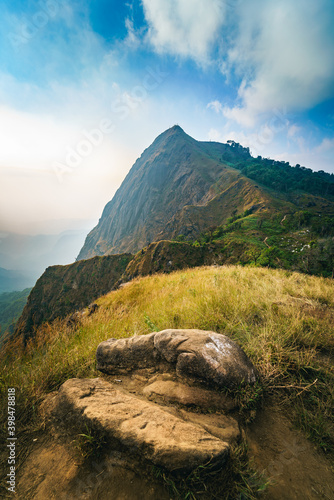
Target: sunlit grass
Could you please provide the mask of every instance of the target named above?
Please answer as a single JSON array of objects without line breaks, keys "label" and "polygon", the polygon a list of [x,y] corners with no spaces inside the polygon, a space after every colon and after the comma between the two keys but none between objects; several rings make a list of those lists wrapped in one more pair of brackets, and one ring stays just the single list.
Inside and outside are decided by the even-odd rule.
[{"label": "sunlit grass", "polygon": [[[195,328],[227,334],[241,345],[258,369],[264,393],[274,392],[293,408],[295,421],[323,450],[334,450],[332,413],[334,409],[333,397],[334,307],[334,289],[332,280],[279,270],[232,266],[190,269],[165,275],[156,275],[135,280],[122,288],[98,299],[99,310],[91,316],[83,318],[82,323],[76,327],[68,327],[65,320],[40,327],[34,340],[24,349],[19,339],[9,343],[1,355],[1,393],[5,395],[8,387],[15,387],[17,392],[18,432],[37,425],[36,413],[39,403],[45,394],[56,389],[68,378],[100,376],[95,367],[95,354],[98,344],[105,339],[140,335],[169,328]],[[2,404],[2,430],[5,434],[5,404]]]}]

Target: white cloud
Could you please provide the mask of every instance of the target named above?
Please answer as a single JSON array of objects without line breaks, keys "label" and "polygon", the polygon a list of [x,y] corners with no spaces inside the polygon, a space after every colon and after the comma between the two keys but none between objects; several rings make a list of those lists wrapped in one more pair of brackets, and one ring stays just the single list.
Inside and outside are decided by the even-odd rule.
[{"label": "white cloud", "polygon": [[315,150],[321,153],[327,153],[329,152],[334,153],[334,138],[324,138],[321,143]]},{"label": "white cloud", "polygon": [[296,138],[296,135],[301,131],[301,127],[298,126],[294,124],[288,128],[287,134],[288,138]]},{"label": "white cloud", "polygon": [[223,111],[223,107],[220,101],[216,100],[209,103],[208,103],[207,107],[208,109],[212,109],[218,114],[222,112]]},{"label": "white cloud", "polygon": [[243,81],[239,89],[239,105],[224,110],[225,117],[236,121],[245,126],[252,126],[260,115],[273,109],[287,107],[289,111],[309,109],[333,95],[334,75],[334,63],[333,10],[330,0],[321,0],[314,2],[279,0],[279,1],[255,0],[254,2],[242,3],[238,12],[238,33],[228,54],[229,67],[242,77]]},{"label": "white cloud", "polygon": [[139,46],[142,33],[142,30],[137,30],[135,29],[133,20],[129,18],[125,18],[125,26],[127,30],[127,35],[124,41],[119,42],[119,45],[125,47],[122,49],[126,48],[131,49],[135,49]]},{"label": "white cloud", "polygon": [[148,39],[157,51],[161,53],[167,52],[173,55],[184,57],[190,57],[200,64],[204,64],[208,62],[210,50],[219,36],[218,32],[224,21],[225,3],[221,0],[190,0],[143,0],[144,12],[149,26],[148,33]]},{"label": "white cloud", "polygon": [[[309,109],[333,96],[334,80],[334,33],[332,28],[334,21],[334,12],[332,0],[305,1],[301,0],[262,0],[227,2],[220,0],[209,0],[205,2],[201,0],[143,0],[144,11],[148,27],[148,39],[156,51],[191,59],[202,65],[214,62],[228,81],[240,81],[237,98],[233,106],[227,106],[222,110],[225,117],[247,127],[252,127],[269,112],[278,109],[289,113]],[[217,112],[221,111],[218,99],[208,105]]]}]

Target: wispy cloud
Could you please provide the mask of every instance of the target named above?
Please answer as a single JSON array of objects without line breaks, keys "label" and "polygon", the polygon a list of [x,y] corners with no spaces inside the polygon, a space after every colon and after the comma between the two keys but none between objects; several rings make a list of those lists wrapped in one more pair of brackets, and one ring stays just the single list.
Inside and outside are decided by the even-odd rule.
[{"label": "wispy cloud", "polygon": [[216,100],[208,103],[207,106],[208,109],[212,109],[218,114],[222,112],[223,112],[223,106],[221,102],[217,100]]},{"label": "wispy cloud", "polygon": [[228,67],[243,78],[239,90],[239,104],[225,108],[224,113],[227,118],[235,120],[245,126],[253,126],[258,117],[276,107],[287,107],[289,111],[309,109],[333,95],[334,81],[334,36],[333,29],[334,15],[330,0],[321,0],[314,2],[280,0],[275,2],[269,2],[265,0],[256,0],[252,2],[243,2],[237,13],[238,32],[227,55]]},{"label": "wispy cloud", "polygon": [[211,57],[210,51],[216,43],[218,33],[224,21],[226,4],[220,0],[193,0],[190,2],[187,0],[173,0],[169,1],[161,0],[143,0],[145,16],[149,26],[147,36],[149,41],[158,53],[167,53],[184,58],[189,57],[201,64],[207,64]]},{"label": "wispy cloud", "polygon": [[[193,60],[204,68],[213,62],[222,70],[222,80],[239,82],[237,99],[232,105],[224,106],[224,115],[227,119],[235,121],[246,127],[252,127],[265,113],[270,112],[275,108],[287,108],[290,112],[308,109],[333,96],[334,80],[334,33],[332,27],[334,23],[334,10],[331,0],[308,1],[300,0],[279,0],[275,1],[257,0],[250,2],[243,0],[232,3],[221,0],[200,1],[174,0],[167,2],[163,0],[143,0],[144,11],[148,26],[147,38],[155,51]],[[213,108],[218,111],[218,100],[216,100]]]}]

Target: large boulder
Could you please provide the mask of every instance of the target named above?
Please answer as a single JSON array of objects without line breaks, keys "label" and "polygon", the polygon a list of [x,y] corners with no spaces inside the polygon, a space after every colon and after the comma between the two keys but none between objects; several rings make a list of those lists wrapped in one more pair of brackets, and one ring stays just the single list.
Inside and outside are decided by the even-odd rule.
[{"label": "large boulder", "polygon": [[220,422],[212,422],[212,430],[209,423],[191,421],[191,415],[187,413],[181,414],[147,401],[118,389],[110,382],[98,378],[96,379],[71,379],[65,382],[53,399],[48,401],[46,413],[68,427],[73,425],[77,432],[88,427],[99,431],[114,448],[117,444],[130,455],[139,456],[159,466],[163,466],[169,470],[190,470],[209,462],[222,464],[227,460],[231,441],[239,436],[238,424],[229,417],[221,416]]},{"label": "large boulder", "polygon": [[191,378],[218,388],[235,387],[244,383],[253,384],[256,380],[256,371],[252,363],[240,346],[233,341],[227,336],[210,331],[192,330],[177,330],[169,329],[142,336],[136,336],[126,339],[110,339],[101,343],[98,347],[96,355],[97,363],[97,369],[105,373],[110,374],[129,372],[142,368],[153,368],[157,370],[174,372],[180,378]]}]

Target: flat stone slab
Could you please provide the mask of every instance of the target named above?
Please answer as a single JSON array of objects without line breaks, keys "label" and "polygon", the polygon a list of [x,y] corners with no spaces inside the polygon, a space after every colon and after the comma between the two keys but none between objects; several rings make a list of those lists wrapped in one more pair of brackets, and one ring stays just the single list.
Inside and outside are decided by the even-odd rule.
[{"label": "flat stone slab", "polygon": [[[49,405],[47,412],[64,423],[70,424],[80,431],[86,424],[98,430],[112,442],[116,441],[121,445],[126,448],[129,453],[139,455],[159,466],[165,467],[169,470],[191,470],[210,461],[223,463],[227,460],[229,452],[229,441],[222,439],[224,434],[221,426],[217,437],[204,428],[199,422],[192,422],[185,411],[180,418],[162,407],[116,389],[114,385],[102,379],[70,379],[63,384],[57,394]],[[231,437],[231,424],[226,436]],[[212,422],[214,428],[218,429],[217,425]]]},{"label": "flat stone slab", "polygon": [[186,406],[196,406],[207,409],[220,409],[231,410],[235,408],[236,404],[232,398],[228,398],[226,395],[198,387],[191,387],[182,383],[171,381],[158,380],[146,386],[141,392],[149,399],[156,396],[161,396],[166,402],[176,402]]},{"label": "flat stone slab", "polygon": [[154,367],[159,371],[159,364],[164,363],[163,371],[169,370],[174,372],[180,377],[190,377],[219,388],[228,387],[236,387],[243,383],[253,384],[256,380],[256,370],[242,348],[228,337],[224,335],[209,331],[193,330],[188,329],[182,330],[169,329],[149,334],[123,339],[110,339],[101,343],[98,347],[96,355],[97,363],[97,369],[109,375],[126,371],[131,372],[138,369]]}]

